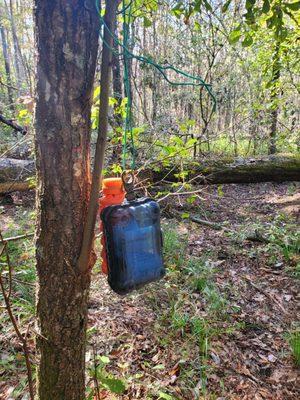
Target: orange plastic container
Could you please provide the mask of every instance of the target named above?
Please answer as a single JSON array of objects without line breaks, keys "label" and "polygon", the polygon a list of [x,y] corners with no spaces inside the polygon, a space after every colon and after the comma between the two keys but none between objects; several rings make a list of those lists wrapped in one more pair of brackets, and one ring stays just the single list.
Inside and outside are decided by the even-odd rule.
[{"label": "orange plastic container", "polygon": [[[122,204],[125,198],[126,193],[124,189],[123,183],[121,178],[107,178],[102,180],[102,187],[103,195],[100,199],[99,204],[100,202],[100,212],[106,207],[111,205],[115,205]],[[100,230],[102,233],[101,243],[102,245],[102,250],[101,254],[102,260],[102,273],[107,274],[108,272],[107,259],[105,247],[105,238],[103,232],[103,226],[101,221],[100,226]]]}]

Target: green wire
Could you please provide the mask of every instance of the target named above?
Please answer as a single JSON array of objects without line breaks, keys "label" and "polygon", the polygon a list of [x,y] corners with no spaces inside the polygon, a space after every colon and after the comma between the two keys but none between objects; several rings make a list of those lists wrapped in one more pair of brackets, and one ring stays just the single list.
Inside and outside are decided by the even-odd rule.
[{"label": "green wire", "polygon": [[[127,140],[127,132],[131,133],[130,134],[131,148],[130,146],[132,156],[131,169],[135,169],[135,150],[133,134],[132,111],[132,102],[130,86],[129,66],[130,58],[127,54],[129,35],[130,37],[130,29],[132,5],[132,0],[128,6],[125,5],[125,0],[122,1],[123,10],[122,14],[123,16],[123,41],[122,46],[124,50],[124,83],[125,93],[127,100],[126,109],[126,113],[124,130],[123,143],[122,160],[122,164],[124,171],[126,168]],[[126,10],[129,9],[127,21],[126,20]]]},{"label": "green wire", "polygon": [[[211,87],[212,85],[207,83],[199,76],[195,76],[185,72],[171,65],[164,66],[156,63],[148,57],[141,56],[133,54],[128,48],[129,29],[130,23],[133,0],[127,5],[125,4],[125,0],[122,0],[122,9],[120,12],[123,16],[123,39],[122,44],[115,35],[115,34],[111,32],[102,16],[97,0],[95,1],[96,7],[99,16],[100,22],[108,32],[114,39],[114,42],[124,50],[121,54],[108,44],[100,32],[100,36],[104,44],[117,56],[122,56],[124,64],[124,86],[127,99],[125,123],[123,139],[122,162],[123,170],[126,166],[127,138],[127,132],[130,132],[132,160],[131,169],[135,169],[135,157],[136,155],[134,145],[132,122],[132,101],[130,93],[130,87],[128,65],[129,59],[135,59],[141,62],[152,66],[158,70],[159,72],[168,83],[173,86],[185,86],[204,87],[208,93],[213,103],[212,113],[216,110],[216,98],[212,91]],[[166,74],[168,70],[174,71],[177,74],[189,79],[187,82],[176,82],[170,80]],[[128,16],[125,14],[128,9]],[[126,17],[128,18],[127,23],[126,22]]]}]

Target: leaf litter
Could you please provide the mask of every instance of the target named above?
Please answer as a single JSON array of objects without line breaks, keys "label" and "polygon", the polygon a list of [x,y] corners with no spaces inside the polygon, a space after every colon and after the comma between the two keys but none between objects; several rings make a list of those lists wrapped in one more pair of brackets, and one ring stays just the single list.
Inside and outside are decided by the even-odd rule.
[{"label": "leaf litter", "polygon": [[[299,279],[292,274],[298,263],[297,253],[288,256],[269,244],[245,240],[247,230],[259,228],[274,236],[273,231],[268,230],[277,218],[283,218],[282,226],[299,223],[299,199],[294,193],[289,195],[291,184],[266,184],[222,185],[222,191],[216,186],[204,187],[200,199],[191,205],[182,200],[179,205],[174,197],[172,206],[180,213],[188,211],[199,215],[203,218],[231,228],[236,234],[196,224],[186,219],[182,221],[164,218],[163,225],[166,231],[172,230],[170,253],[166,257],[169,271],[165,279],[125,297],[118,296],[111,291],[104,277],[99,274],[99,264],[94,268],[89,306],[89,319],[87,361],[88,370],[92,368],[94,355],[107,358],[106,368],[108,373],[124,382],[126,389],[121,395],[113,394],[103,387],[99,391],[100,399],[136,400],[140,399],[221,400],[295,400],[300,398],[299,370],[295,365],[286,335],[293,326],[299,326]],[[20,368],[8,370],[13,363],[20,363],[14,355],[19,354],[18,344],[10,328],[6,327],[0,338],[2,356],[0,399],[22,399],[26,394],[26,384],[22,393],[16,391],[17,384],[26,377]],[[14,221],[13,207],[3,210],[6,221]],[[93,387],[93,381],[87,379],[88,386]],[[32,353],[34,358],[33,340],[31,342]],[[300,188],[295,184],[296,191]]]}]

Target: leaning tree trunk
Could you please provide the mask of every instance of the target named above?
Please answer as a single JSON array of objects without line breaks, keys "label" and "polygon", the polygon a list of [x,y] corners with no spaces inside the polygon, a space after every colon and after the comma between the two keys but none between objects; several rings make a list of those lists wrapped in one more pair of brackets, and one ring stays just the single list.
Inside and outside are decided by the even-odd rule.
[{"label": "leaning tree trunk", "polygon": [[37,50],[37,80],[36,93],[37,99],[35,119],[36,138],[37,202],[36,258],[38,279],[37,300],[37,310],[38,324],[37,347],[40,357],[38,372],[37,396],[39,400],[81,400],[85,398],[85,351],[87,316],[87,301],[90,281],[89,274],[80,274],[75,267],[80,251],[90,189],[90,156],[89,152],[90,138],[90,120],[91,98],[98,45],[99,21],[94,0],[55,0],[49,1],[35,0],[35,19]]}]

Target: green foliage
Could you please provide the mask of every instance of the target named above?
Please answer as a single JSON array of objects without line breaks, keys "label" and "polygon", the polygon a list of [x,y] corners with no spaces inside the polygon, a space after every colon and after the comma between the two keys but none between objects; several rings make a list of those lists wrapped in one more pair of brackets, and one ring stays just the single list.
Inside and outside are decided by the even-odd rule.
[{"label": "green foliage", "polygon": [[161,392],[160,390],[158,399],[167,400],[173,400],[176,399],[172,396],[164,392]]},{"label": "green foliage", "polygon": [[126,387],[123,380],[116,378],[111,374],[107,370],[107,366],[110,362],[109,358],[105,356],[96,356],[95,361],[96,367],[92,366],[89,368],[89,372],[90,376],[97,380],[99,386],[110,391],[112,393],[119,395],[123,394],[126,389]]},{"label": "green foliage", "polygon": [[31,113],[26,109],[20,109],[18,113],[18,121],[21,126],[29,126],[32,122],[32,113]]},{"label": "green foliage", "polygon": [[294,277],[299,278],[300,276],[300,260],[299,256],[300,252],[300,234],[297,223],[290,217],[284,214],[279,214],[273,221],[266,224],[258,223],[249,226],[249,224],[240,230],[238,234],[234,233],[229,233],[230,236],[234,236],[240,241],[244,241],[250,233],[248,231],[262,233],[267,243],[260,247],[260,251],[265,253],[268,256],[270,264],[276,265],[281,261],[285,262],[287,268]]},{"label": "green foliage", "polygon": [[165,226],[163,230],[163,247],[164,257],[166,264],[169,268],[177,268],[183,264],[186,256],[186,252],[187,242],[185,237],[180,237],[176,229],[171,224]]},{"label": "green foliage", "polygon": [[292,351],[292,353],[295,363],[297,367],[300,367],[300,328],[296,328],[290,332],[289,333],[287,338]]}]

